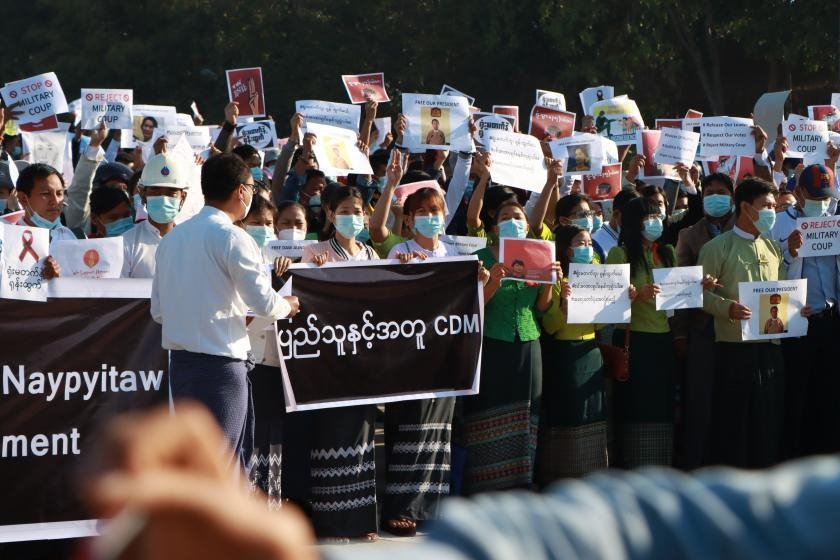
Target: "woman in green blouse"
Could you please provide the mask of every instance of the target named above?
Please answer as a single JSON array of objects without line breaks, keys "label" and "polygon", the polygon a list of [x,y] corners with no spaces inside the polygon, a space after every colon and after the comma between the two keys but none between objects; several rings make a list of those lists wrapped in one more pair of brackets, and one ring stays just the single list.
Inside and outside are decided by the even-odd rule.
[{"label": "woman in green blouse", "polygon": [[[637,288],[632,298],[630,333],[630,380],[614,383],[615,451],[610,461],[611,465],[627,469],[645,465],[670,465],[672,457],[673,423],[673,377],[676,363],[673,340],[666,312],[655,310],[655,298],[660,289],[653,281],[652,269],[674,267],[676,260],[674,246],[657,243],[663,232],[663,222],[660,209],[659,193],[653,196],[631,200],[622,213],[619,244],[607,254],[606,264],[630,263],[631,284]],[[626,325],[614,331],[614,344],[624,345]]]},{"label": "woman in green blouse", "polygon": [[[464,398],[463,403],[466,420],[467,448],[467,466],[463,488],[469,493],[498,489],[531,486],[533,475],[541,391],[542,364],[539,337],[538,315],[550,308],[552,294],[551,285],[536,285],[505,279],[507,272],[499,261],[499,247],[495,245],[476,253],[486,269],[490,269],[490,279],[484,289],[485,310],[480,391],[478,395]],[[525,238],[529,228],[524,210],[516,201],[510,200],[501,204],[496,211],[496,223],[489,232],[501,238],[508,237]]]}]

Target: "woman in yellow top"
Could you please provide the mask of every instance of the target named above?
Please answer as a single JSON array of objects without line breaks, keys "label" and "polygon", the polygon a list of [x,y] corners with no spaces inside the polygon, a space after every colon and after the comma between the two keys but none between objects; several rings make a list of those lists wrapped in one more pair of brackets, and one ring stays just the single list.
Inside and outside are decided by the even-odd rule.
[{"label": "woman in yellow top", "polygon": [[[644,465],[671,465],[672,455],[674,398],[673,379],[676,365],[674,344],[666,312],[655,310],[655,298],[661,287],[653,283],[652,272],[654,268],[674,267],[676,260],[673,246],[657,243],[663,232],[663,221],[660,210],[663,195],[658,193],[653,197],[638,198],[630,201],[621,216],[621,231],[617,246],[610,251],[606,260],[607,264],[630,263],[630,283],[638,289],[632,298],[630,333],[630,380],[616,383],[614,392],[615,450],[611,461],[612,465],[622,468],[633,468]],[[625,325],[615,330],[614,343],[622,346],[625,338]]]},{"label": "woman in yellow top", "polygon": [[545,485],[559,478],[577,477],[608,466],[604,371],[602,357],[595,338],[596,324],[567,324],[568,297],[572,291],[567,281],[570,263],[591,264],[596,259],[589,230],[577,225],[559,225],[555,231],[557,259],[563,269],[563,280],[553,287],[551,306],[542,318],[542,326],[547,336],[543,336],[543,410],[544,420],[541,424],[537,464],[540,485]]}]

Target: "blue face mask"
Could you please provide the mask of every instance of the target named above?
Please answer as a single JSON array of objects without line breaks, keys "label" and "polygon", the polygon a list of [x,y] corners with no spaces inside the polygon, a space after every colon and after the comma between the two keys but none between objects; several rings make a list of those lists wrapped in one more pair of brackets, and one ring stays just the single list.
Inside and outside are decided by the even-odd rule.
[{"label": "blue face mask", "polygon": [[775,211],[772,209],[762,209],[758,211],[758,217],[753,222],[758,231],[763,234],[769,232],[773,227],[775,223],[776,215]]},{"label": "blue face mask", "polygon": [[261,181],[263,178],[263,171],[261,167],[251,167],[250,170],[252,177],[255,181]]},{"label": "blue face mask", "polygon": [[592,230],[593,232],[598,230],[602,227],[603,223],[603,218],[599,215],[595,215],[593,218],[593,228]]},{"label": "blue face mask", "polygon": [[320,209],[321,203],[321,196],[316,194],[316,195],[311,196],[308,203],[309,207],[319,207]]},{"label": "blue face mask", "polygon": [[268,245],[269,240],[272,238],[274,233],[272,228],[268,226],[246,225],[246,231],[257,243],[258,247],[262,248]]},{"label": "blue face mask", "polygon": [[651,242],[653,242],[660,238],[664,229],[662,220],[659,218],[649,218],[644,221],[642,234],[644,238]]},{"label": "blue face mask", "polygon": [[114,237],[119,236],[134,227],[133,219],[129,216],[128,216],[105,225],[105,237]]},{"label": "blue face mask", "polygon": [[364,228],[356,237],[356,240],[362,243],[367,243],[370,239],[370,235],[368,229]]},{"label": "blue face mask", "polygon": [[673,222],[677,222],[683,219],[687,211],[687,209],[683,208],[681,209],[676,209],[672,212],[671,217],[671,221]]},{"label": "blue face mask", "polygon": [[49,221],[45,219],[33,211],[30,217],[31,222],[37,227],[44,228],[50,230],[61,226],[60,215],[54,221]]},{"label": "blue face mask", "polygon": [[732,200],[729,195],[715,194],[711,194],[703,197],[703,202],[704,212],[711,217],[718,218],[725,216],[731,211],[732,205]]},{"label": "blue face mask", "polygon": [[589,232],[591,232],[593,227],[593,217],[587,217],[585,218],[578,218],[571,220],[571,224],[578,226],[584,229]]},{"label": "blue face mask", "polygon": [[524,239],[527,235],[527,224],[525,220],[515,219],[511,219],[498,223],[499,230],[499,238],[515,238]]},{"label": "blue face mask", "polygon": [[830,200],[805,200],[803,208],[803,212],[806,217],[811,218],[822,216],[827,212],[830,204]]},{"label": "blue face mask", "polygon": [[147,212],[151,220],[159,224],[167,224],[173,222],[180,210],[180,200],[169,196],[147,196],[146,206]]},{"label": "blue face mask", "polygon": [[0,199],[0,214],[2,214],[7,208],[7,199]]},{"label": "blue face mask", "polygon": [[387,176],[383,176],[375,179],[376,184],[376,188],[381,192],[383,191],[387,183]]},{"label": "blue face mask", "polygon": [[354,238],[364,230],[364,217],[359,215],[335,215],[335,230],[344,237],[350,239]]},{"label": "blue face mask", "polygon": [[434,215],[420,216],[416,216],[414,219],[414,232],[419,234],[425,237],[430,238],[442,231],[444,224],[443,216],[439,214],[432,214]]},{"label": "blue face mask", "polygon": [[593,254],[593,246],[577,246],[572,248],[572,255],[570,259],[572,263],[583,264],[588,264],[592,262]]}]

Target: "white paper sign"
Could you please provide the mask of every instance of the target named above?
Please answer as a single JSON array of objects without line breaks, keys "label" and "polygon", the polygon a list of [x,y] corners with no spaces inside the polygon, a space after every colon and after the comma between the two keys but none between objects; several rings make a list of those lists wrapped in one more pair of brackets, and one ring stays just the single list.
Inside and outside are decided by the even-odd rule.
[{"label": "white paper sign", "polygon": [[585,115],[592,115],[591,108],[593,104],[599,101],[610,99],[614,97],[614,86],[602,85],[584,89],[579,94],[582,108]]},{"label": "white paper sign", "polygon": [[701,308],[703,304],[703,290],[702,286],[703,270],[702,266],[681,267],[652,269],[654,282],[660,286],[661,292],[656,297],[656,310],[669,310],[695,308]]},{"label": "white paper sign", "polygon": [[636,142],[636,131],[645,128],[644,122],[636,102],[624,95],[593,103],[590,110],[595,119],[595,125],[598,134],[607,137],[618,145],[630,145]]},{"label": "white paper sign", "polygon": [[45,163],[60,171],[64,168],[66,146],[68,142],[68,137],[66,132],[59,130],[57,131],[47,131],[35,133],[20,132],[23,137],[30,155],[29,160],[32,163]]},{"label": "white paper sign", "polygon": [[92,130],[98,128],[100,123],[104,123],[109,129],[130,129],[133,125],[133,90],[127,89],[81,89],[81,129]]},{"label": "white paper sign", "polygon": [[[788,141],[788,151],[800,154],[805,160],[806,165],[813,163],[822,162],[828,157],[827,146],[829,139],[828,123],[824,121],[805,120],[801,121],[783,121],[782,133]],[[785,157],[797,157],[789,152]]]},{"label": "white paper sign", "polygon": [[342,128],[320,124],[307,123],[307,133],[316,134],[317,142],[312,146],[319,165],[319,169],[329,176],[345,176],[352,173],[356,174],[369,175],[373,173],[368,157],[360,151],[357,145],[357,136],[355,132]]},{"label": "white paper sign", "polygon": [[28,131],[51,130],[57,128],[57,120],[54,115],[68,112],[68,106],[64,93],[54,72],[50,72],[21,80],[7,83],[0,91],[7,108],[6,119],[10,117],[10,109],[16,112],[20,111],[16,118],[19,125]]},{"label": "white paper sign", "polygon": [[797,253],[797,257],[831,256],[840,254],[840,216],[826,216],[814,218],[798,218],[796,224],[797,228],[802,234],[803,243]]},{"label": "white paper sign", "polygon": [[357,105],[313,100],[301,100],[296,102],[296,112],[302,113],[305,119],[304,126],[308,128],[309,124],[322,124],[346,129],[358,132],[361,113],[361,105]]},{"label": "white paper sign", "polygon": [[305,247],[318,242],[317,240],[270,240],[267,249],[268,256],[272,262],[276,257],[301,258]]},{"label": "white paper sign", "polygon": [[546,90],[536,89],[536,100],[535,104],[544,107],[566,111],[566,103],[564,94]]},{"label": "white paper sign", "polygon": [[615,147],[614,143],[600,136],[587,133],[575,133],[573,136],[559,139],[549,142],[552,158],[563,161],[563,168],[565,173],[576,174],[583,173],[589,175],[596,175],[601,174],[605,156],[603,151],[604,143],[608,142]]},{"label": "white paper sign", "polygon": [[387,134],[391,131],[391,117],[383,117],[374,119],[374,123],[376,130],[371,130],[371,146],[370,153],[378,149],[387,147],[383,145],[386,139]]},{"label": "white paper sign", "polygon": [[701,119],[701,152],[706,156],[753,156],[755,152],[755,138],[751,135],[753,123],[752,119],[731,117],[710,117]]},{"label": "white paper sign", "polygon": [[91,278],[97,279],[106,278],[119,278],[122,269],[124,256],[123,240],[121,236],[97,239],[67,240],[56,241],[51,247],[52,255],[58,262],[61,268],[62,277]]},{"label": "white paper sign", "polygon": [[262,150],[276,146],[277,136],[274,122],[270,120],[263,120],[236,127],[237,136],[243,144],[246,144],[258,149]]},{"label": "white paper sign", "polygon": [[487,151],[491,153],[493,174],[493,181],[497,183],[540,193],[547,179],[545,160],[539,140],[529,135],[493,129],[486,129],[484,138]]},{"label": "white paper sign", "polygon": [[34,301],[47,301],[48,291],[46,282],[42,277],[43,266],[49,251],[49,229],[35,227],[11,225],[0,223],[0,232],[3,244],[0,248],[0,264],[3,268],[0,272],[0,298]]},{"label": "white paper sign", "polygon": [[762,95],[757,101],[753,110],[753,118],[757,125],[761,126],[767,135],[767,140],[768,144],[774,141],[777,135],[777,127],[784,119],[784,106],[790,94],[790,90],[776,92],[769,92]]},{"label": "white paper sign", "polygon": [[805,336],[808,329],[808,320],[799,313],[805,305],[807,289],[807,279],[800,279],[772,282],[739,282],[739,302],[751,310],[751,319],[741,321],[742,340],[761,340]]},{"label": "white paper sign", "polygon": [[404,133],[405,144],[413,151],[430,149],[442,150],[472,151],[472,142],[469,130],[470,111],[467,101],[464,97],[457,95],[453,96],[416,94],[402,94],[402,110],[407,118],[408,125]]},{"label": "white paper sign", "polygon": [[629,323],[631,316],[631,303],[629,298],[630,264],[606,265],[580,264],[572,263],[569,266],[569,283],[571,290],[568,306],[568,324],[616,323]]},{"label": "white paper sign", "polygon": [[468,102],[471,107],[475,104],[475,98],[464,93],[444,83],[441,90],[440,95],[447,96],[459,96],[465,98]]},{"label": "white paper sign", "polygon": [[211,143],[210,126],[195,126],[176,125],[172,126],[167,126],[165,130],[165,134],[171,146],[177,142],[179,138],[185,137],[193,152],[197,154],[207,149]]},{"label": "white paper sign", "polygon": [[700,134],[690,131],[674,128],[663,128],[660,132],[659,142],[654,153],[654,159],[656,163],[665,164],[674,164],[682,163],[690,166],[694,160],[700,140]]},{"label": "white paper sign", "polygon": [[444,242],[455,246],[458,251],[459,255],[470,255],[481,249],[486,248],[487,241],[487,237],[453,236],[445,235],[440,237],[440,240]]}]

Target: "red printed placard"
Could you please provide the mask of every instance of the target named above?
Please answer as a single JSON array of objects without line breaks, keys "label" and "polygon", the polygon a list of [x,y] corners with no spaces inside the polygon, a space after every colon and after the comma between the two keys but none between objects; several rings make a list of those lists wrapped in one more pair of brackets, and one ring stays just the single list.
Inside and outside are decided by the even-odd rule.
[{"label": "red printed placard", "polygon": [[364,103],[369,100],[373,100],[379,102],[388,102],[390,99],[385,88],[384,73],[378,73],[357,75],[342,75],[341,77],[352,104]]},{"label": "red printed placard", "polygon": [[515,119],[514,128],[514,132],[519,132],[519,106],[501,105],[492,105],[492,112],[496,114],[507,115],[512,117]]},{"label": "red printed placard", "polygon": [[240,117],[244,116],[261,117],[266,115],[263,84],[261,68],[255,68],[235,69],[226,71],[229,95],[229,100],[238,103]]},{"label": "red printed placard", "polygon": [[501,238],[499,258],[506,271],[505,280],[554,284],[557,280],[557,275],[553,268],[555,249],[553,242],[541,240],[510,238]]},{"label": "red printed placard", "polygon": [[548,136],[552,139],[557,139],[572,136],[574,129],[576,117],[576,113],[535,105],[531,112],[529,134],[536,137],[542,141]]},{"label": "red printed placard", "polygon": [[583,176],[583,192],[594,200],[613,199],[621,189],[621,163],[614,163],[602,165],[602,171],[600,174]]}]

